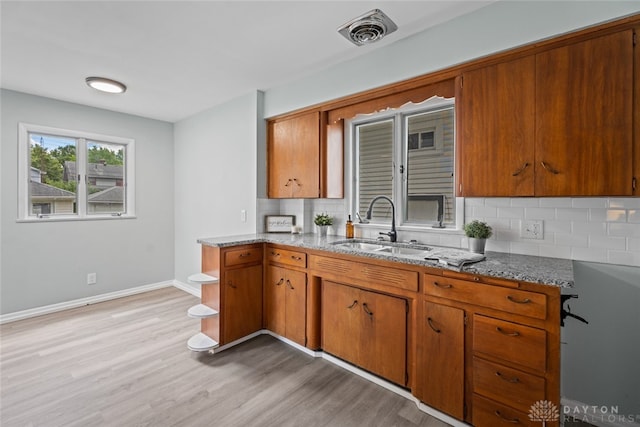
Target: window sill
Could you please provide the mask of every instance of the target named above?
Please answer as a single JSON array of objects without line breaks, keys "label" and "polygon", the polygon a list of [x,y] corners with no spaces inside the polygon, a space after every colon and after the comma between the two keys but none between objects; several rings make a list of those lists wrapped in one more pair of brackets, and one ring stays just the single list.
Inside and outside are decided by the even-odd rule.
[{"label": "window sill", "polygon": [[108,215],[95,215],[90,216],[81,217],[73,216],[55,216],[43,217],[39,218],[35,217],[17,219],[16,222],[19,223],[37,223],[60,222],[85,221],[113,220],[134,219],[138,217],[135,215],[122,215],[118,216]]}]

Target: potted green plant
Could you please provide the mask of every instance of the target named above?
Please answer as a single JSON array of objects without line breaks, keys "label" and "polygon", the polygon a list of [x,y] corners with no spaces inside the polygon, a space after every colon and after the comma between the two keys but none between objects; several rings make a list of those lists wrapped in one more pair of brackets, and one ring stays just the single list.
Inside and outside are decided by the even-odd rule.
[{"label": "potted green plant", "polygon": [[492,228],[485,222],[474,220],[464,225],[464,230],[465,234],[469,239],[469,251],[477,253],[484,253],[486,241],[493,233]]},{"label": "potted green plant", "polygon": [[328,227],[332,225],[334,219],[329,215],[325,213],[319,213],[315,215],[314,222],[318,228],[318,233],[320,237],[326,237],[327,233]]}]

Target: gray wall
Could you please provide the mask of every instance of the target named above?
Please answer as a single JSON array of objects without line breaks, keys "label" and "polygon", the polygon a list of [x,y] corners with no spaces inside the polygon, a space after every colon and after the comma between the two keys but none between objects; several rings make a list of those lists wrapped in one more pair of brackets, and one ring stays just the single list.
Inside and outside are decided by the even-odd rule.
[{"label": "gray wall", "polygon": [[[197,238],[250,233],[256,232],[256,214],[258,133],[263,132],[258,123],[258,111],[261,100],[261,92],[254,92],[176,123],[174,136],[175,142],[175,278],[186,284],[188,275],[201,271],[200,246],[197,242]],[[245,223],[241,219],[241,210],[246,210],[247,217]]]},{"label": "gray wall", "polygon": [[[174,253],[173,124],[6,90],[1,90],[1,202],[1,252],[0,313],[4,314],[174,279],[173,259]],[[136,218],[123,220],[102,220],[32,223],[17,223],[17,176],[18,122],[22,122],[134,138],[136,146]],[[90,286],[85,283],[89,272],[97,273],[98,283]]]}]

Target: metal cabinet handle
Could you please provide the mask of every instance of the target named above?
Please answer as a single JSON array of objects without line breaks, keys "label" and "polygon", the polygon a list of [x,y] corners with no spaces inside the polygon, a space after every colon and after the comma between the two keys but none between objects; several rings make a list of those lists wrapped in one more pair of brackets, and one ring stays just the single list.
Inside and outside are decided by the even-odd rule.
[{"label": "metal cabinet handle", "polygon": [[247,253],[243,253],[239,255],[240,258],[247,257],[251,256],[251,252],[245,252]]},{"label": "metal cabinet handle", "polygon": [[428,324],[433,331],[437,333],[441,333],[441,330],[435,327],[433,323],[433,321],[431,317],[427,317],[427,320]]},{"label": "metal cabinet handle", "polygon": [[512,332],[509,332],[504,330],[500,327],[496,327],[496,330],[500,333],[504,335],[509,336],[515,337],[520,335],[520,333],[516,331]]},{"label": "metal cabinet handle", "polygon": [[298,261],[302,260],[303,259],[299,256],[296,256],[292,255],[291,258]]},{"label": "metal cabinet handle", "polygon": [[274,252],[272,250],[271,255],[274,256],[279,257],[280,255],[280,253]]},{"label": "metal cabinet handle", "polygon": [[284,278],[280,278],[280,280],[274,285],[278,286],[282,285],[284,281]]},{"label": "metal cabinet handle", "polygon": [[520,175],[529,165],[529,163],[524,163],[524,165],[513,173],[512,176],[515,176],[513,177]]},{"label": "metal cabinet handle", "polygon": [[510,295],[507,295],[506,298],[510,301],[514,303],[521,304],[526,304],[531,303],[531,300],[528,298],[522,299],[524,300],[519,300],[515,298]]},{"label": "metal cabinet handle", "polygon": [[520,423],[518,418],[514,418],[510,419],[505,417],[501,414],[499,410],[495,410],[495,415],[504,421],[509,423],[518,424]]},{"label": "metal cabinet handle", "polygon": [[553,174],[559,174],[560,172],[544,162],[545,161],[541,161],[541,164],[543,168]]},{"label": "metal cabinet handle", "polygon": [[285,187],[287,187],[292,183],[292,179],[289,178],[287,181],[287,184],[286,182]]},{"label": "metal cabinet handle", "polygon": [[293,290],[294,288],[291,283],[289,279],[287,279],[286,282],[289,288]]},{"label": "metal cabinet handle", "polygon": [[352,309],[354,307],[358,304],[358,301],[356,300],[354,300],[352,304],[349,306],[347,306],[348,309]]},{"label": "metal cabinet handle", "polygon": [[433,285],[439,288],[446,289],[452,288],[452,285],[450,284],[441,284],[435,281],[434,280]]},{"label": "metal cabinet handle", "polygon": [[370,310],[367,304],[368,303],[363,303],[363,309],[368,316],[372,317],[374,313]]},{"label": "metal cabinet handle", "polygon": [[496,371],[495,374],[497,376],[503,380],[510,383],[519,383],[519,381],[520,381],[518,377],[515,377],[509,378],[504,375],[498,371]]},{"label": "metal cabinet handle", "polygon": [[230,281],[229,280],[228,284],[231,288],[236,289],[237,289],[237,286],[235,285]]},{"label": "metal cabinet handle", "polygon": [[297,179],[295,178],[293,178],[292,180],[297,186],[301,186],[300,185]]}]

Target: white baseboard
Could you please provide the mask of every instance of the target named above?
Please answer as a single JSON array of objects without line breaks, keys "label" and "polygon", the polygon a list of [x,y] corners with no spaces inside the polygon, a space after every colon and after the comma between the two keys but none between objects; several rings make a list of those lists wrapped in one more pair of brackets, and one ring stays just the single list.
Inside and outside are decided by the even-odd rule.
[{"label": "white baseboard", "polygon": [[561,402],[562,408],[561,412],[563,420],[568,417],[572,417],[579,421],[582,421],[598,427],[640,427],[640,415],[636,414],[627,414],[615,413],[614,408],[606,406],[591,405],[564,397],[562,397]]},{"label": "white baseboard", "polygon": [[173,286],[177,288],[193,295],[199,298],[201,298],[201,288],[199,284],[196,288],[196,286],[191,286],[193,285],[186,284],[177,280],[173,280]]},{"label": "white baseboard", "polygon": [[107,293],[79,299],[28,309],[6,314],[0,315],[0,324],[12,322],[25,319],[88,305],[119,298],[150,291],[167,287],[175,286],[174,280],[169,280],[152,284],[140,286],[123,290]]}]

